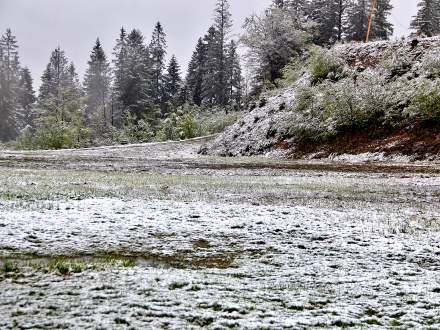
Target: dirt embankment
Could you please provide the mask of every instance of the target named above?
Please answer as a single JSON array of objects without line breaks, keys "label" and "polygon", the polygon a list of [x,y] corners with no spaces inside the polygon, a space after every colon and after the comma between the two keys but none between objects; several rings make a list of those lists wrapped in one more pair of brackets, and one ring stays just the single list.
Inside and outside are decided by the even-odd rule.
[{"label": "dirt embankment", "polygon": [[[215,139],[201,148],[200,153],[209,155],[236,156],[266,155],[276,157],[309,159],[314,158],[336,158],[342,155],[361,155],[377,160],[397,159],[414,160],[440,159],[440,122],[423,120],[419,118],[409,119],[405,113],[419,87],[426,83],[438,83],[440,79],[428,72],[426,62],[440,53],[440,38],[428,38],[419,40],[409,40],[394,42],[375,42],[368,44],[350,44],[336,46],[332,51],[344,62],[344,70],[352,72],[355,76],[366,72],[384,80],[384,88],[388,88],[390,103],[390,109],[381,114],[379,122],[364,128],[347,128],[324,131],[325,138],[315,139],[304,139],[298,136],[298,131],[306,131],[315,125],[314,119],[294,111],[301,88],[311,86],[310,77],[304,76],[291,86],[263,96],[259,101],[252,105],[247,115]],[[396,119],[390,124],[390,118],[404,118],[406,122],[401,119]],[[296,131],[292,134],[292,127],[296,124]],[[331,122],[328,126],[333,127]]]}]

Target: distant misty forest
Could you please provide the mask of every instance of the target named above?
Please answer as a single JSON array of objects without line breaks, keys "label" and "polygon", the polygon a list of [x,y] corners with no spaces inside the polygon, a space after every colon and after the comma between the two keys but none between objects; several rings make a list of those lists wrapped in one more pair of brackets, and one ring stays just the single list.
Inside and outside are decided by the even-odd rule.
[{"label": "distant misty forest", "polygon": [[[253,15],[246,19],[241,37],[237,40],[231,38],[232,20],[228,0],[218,0],[214,9],[214,19],[206,34],[198,39],[186,73],[182,73],[177,57],[167,53],[167,41],[166,28],[158,21],[149,39],[140,30],[121,28],[112,54],[105,54],[99,38],[92,48],[84,80],[80,82],[74,65],[61,47],[54,49],[41,79],[38,95],[33,88],[33,80],[29,68],[20,62],[18,42],[10,28],[2,35],[0,45],[0,140],[13,141],[17,147],[25,149],[79,147],[94,145],[172,140],[190,138],[219,132],[237,119],[237,113],[247,108],[249,101],[263,90],[277,87],[286,66],[294,59],[303,59],[312,45],[327,47],[340,42],[363,41],[368,29],[371,6],[370,0],[275,0],[263,13]],[[420,2],[418,14],[414,17],[411,26],[415,34],[427,36],[438,34],[440,30],[440,5],[438,0]],[[393,35],[393,25],[388,21],[392,7],[390,0],[378,0],[371,28],[370,40],[387,40]],[[239,55],[240,45],[246,50],[244,58]],[[243,75],[242,64],[247,66],[248,75]]]}]

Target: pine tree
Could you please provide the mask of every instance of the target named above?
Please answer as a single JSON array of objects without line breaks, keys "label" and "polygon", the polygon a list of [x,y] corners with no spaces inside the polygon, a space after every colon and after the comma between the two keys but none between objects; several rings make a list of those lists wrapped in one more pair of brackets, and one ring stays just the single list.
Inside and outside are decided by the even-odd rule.
[{"label": "pine tree", "polygon": [[[371,7],[372,5],[371,0],[355,0],[348,10],[347,40],[361,41],[365,40],[368,28],[369,19],[371,12]],[[388,19],[393,8],[390,0],[377,0],[377,6],[374,12],[372,28],[370,38],[373,39],[380,39],[385,40],[390,38],[393,32],[393,26]]]},{"label": "pine tree", "polygon": [[20,63],[19,64],[18,47],[16,38],[12,33],[10,29],[7,29],[5,34],[0,38],[0,140],[4,141],[15,138],[18,132],[17,125],[16,116],[20,106],[18,101],[19,95]]},{"label": "pine tree", "polygon": [[[206,60],[204,64],[202,86],[202,102],[211,107],[218,105],[223,105],[226,93],[226,84],[225,80],[226,74],[224,70],[225,65],[223,62],[223,70],[220,66],[219,50],[220,48],[218,39],[220,35],[214,26],[211,26],[208,31],[203,40],[206,46]],[[220,73],[222,69],[222,76],[220,79]],[[221,80],[223,85],[221,87],[220,85]]]},{"label": "pine tree", "polygon": [[242,73],[240,63],[240,59],[237,50],[237,46],[236,42],[232,40],[229,44],[227,50],[227,57],[226,64],[227,70],[227,98],[228,104],[232,105],[239,108],[240,107],[242,92]]},{"label": "pine tree", "polygon": [[142,34],[139,30],[133,30],[127,37],[126,50],[126,56],[122,70],[125,73],[119,87],[118,96],[123,108],[123,113],[125,117],[131,114],[135,119],[139,119],[143,116],[148,115],[152,115],[152,94],[152,65],[148,49],[144,43],[144,38]]},{"label": "pine tree", "polygon": [[216,6],[214,12],[214,16],[215,28],[218,35],[216,39],[217,52],[216,57],[218,64],[218,72],[216,76],[216,82],[215,91],[217,98],[217,105],[225,106],[227,102],[226,93],[227,95],[226,80],[227,72],[226,63],[226,46],[228,42],[230,32],[232,28],[232,20],[230,10],[230,6],[228,0],[217,0]]},{"label": "pine tree", "polygon": [[319,45],[329,44],[334,42],[337,38],[336,31],[337,21],[336,2],[333,0],[316,0],[310,4],[310,18],[316,23],[316,27],[314,33],[314,42]]},{"label": "pine tree", "polygon": [[39,115],[44,119],[51,117],[51,121],[60,125],[68,125],[81,109],[81,92],[77,74],[73,63],[69,63],[64,51],[59,47],[52,52],[48,65],[42,76],[42,83],[39,92],[38,105]]},{"label": "pine tree", "polygon": [[368,20],[370,9],[370,0],[355,0],[351,5],[348,10],[348,18],[346,35],[346,39],[350,41],[361,41],[365,40],[366,35],[368,27]]},{"label": "pine tree", "polygon": [[166,35],[160,22],[158,22],[155,27],[152,36],[151,42],[149,46],[149,50],[152,60],[152,87],[153,97],[155,104],[161,104],[162,100],[163,92],[163,72],[165,68],[165,60],[167,44],[166,43]]},{"label": "pine tree", "polygon": [[111,77],[110,74],[110,66],[107,60],[106,56],[99,39],[97,39],[92,51],[85,76],[84,85],[86,97],[86,115],[89,122],[98,120],[98,122],[94,124],[100,127],[104,127],[111,123],[111,115],[108,108],[109,102]]},{"label": "pine tree", "polygon": [[351,0],[334,0],[334,6],[336,14],[336,39],[337,41],[341,41],[343,39],[343,35],[345,27],[346,12]]},{"label": "pine tree", "polygon": [[35,112],[34,105],[36,101],[35,91],[33,89],[33,80],[29,69],[26,67],[21,70],[20,74],[19,89],[19,101],[21,110],[19,113],[18,124],[19,122],[19,129],[22,129],[28,126],[34,128],[35,124]]},{"label": "pine tree", "polygon": [[207,56],[207,46],[204,42],[202,38],[199,38],[196,48],[192,55],[191,59],[188,66],[188,72],[185,81],[185,85],[187,89],[187,93],[191,103],[200,106],[203,100],[203,84],[205,75],[205,71]]},{"label": "pine tree", "polygon": [[429,37],[440,34],[440,0],[421,0],[418,4],[418,11],[411,22],[411,29],[418,35],[427,36]]},{"label": "pine tree", "polygon": [[171,58],[167,68],[167,72],[164,78],[164,97],[165,95],[164,102],[167,103],[171,102],[173,106],[176,106],[178,102],[179,93],[182,87],[182,81],[180,71],[180,67],[177,60],[174,54]]},{"label": "pine tree", "polygon": [[122,123],[123,111],[123,105],[121,102],[121,96],[123,92],[124,88],[125,82],[127,63],[127,35],[123,26],[120,31],[119,37],[116,41],[116,44],[113,51],[114,58],[113,62],[114,72],[114,80],[112,88],[111,99],[111,113],[110,117],[111,125],[120,127]]},{"label": "pine tree", "polygon": [[377,0],[377,7],[373,18],[372,33],[371,38],[373,39],[388,40],[392,35],[394,30],[393,25],[388,19],[391,14],[393,7],[390,0]]}]

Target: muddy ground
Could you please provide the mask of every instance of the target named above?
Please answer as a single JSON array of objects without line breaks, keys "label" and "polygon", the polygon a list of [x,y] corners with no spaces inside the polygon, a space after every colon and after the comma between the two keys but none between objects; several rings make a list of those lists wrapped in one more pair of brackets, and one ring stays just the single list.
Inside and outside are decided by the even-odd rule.
[{"label": "muddy ground", "polygon": [[213,329],[236,328],[262,329],[357,328],[440,329],[440,165],[433,163],[347,163],[324,161],[284,161],[261,158],[222,158],[197,156],[197,152],[205,139],[184,142],[62,151],[0,152],[0,329],[69,328],[117,329],[170,328],[174,329],[207,327]]}]

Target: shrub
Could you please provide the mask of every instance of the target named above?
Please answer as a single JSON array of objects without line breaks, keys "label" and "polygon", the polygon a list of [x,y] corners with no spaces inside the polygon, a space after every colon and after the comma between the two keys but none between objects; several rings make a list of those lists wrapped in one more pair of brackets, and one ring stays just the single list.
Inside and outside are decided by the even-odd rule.
[{"label": "shrub", "polygon": [[319,96],[320,92],[318,88],[316,87],[304,86],[300,86],[297,90],[295,101],[296,101],[293,110],[300,113],[312,113],[316,112],[316,109],[320,108],[320,103]]},{"label": "shrub", "polygon": [[34,136],[32,132],[32,128],[30,126],[26,126],[25,128],[20,131],[20,135],[17,139],[17,147],[18,149],[27,150],[32,149],[35,147],[35,143]]},{"label": "shrub", "polygon": [[279,84],[280,85],[285,87],[293,84],[298,81],[304,71],[302,65],[297,57],[293,57],[289,62],[282,71],[282,78]]},{"label": "shrub", "polygon": [[215,109],[213,110],[200,110],[194,113],[194,115],[198,123],[199,123],[200,135],[210,135],[223,132],[226,128],[232,125],[240,119],[243,113],[239,112],[231,111],[226,114],[225,112],[220,109]]},{"label": "shrub", "polygon": [[347,78],[333,84],[327,84],[322,88],[323,96],[322,107],[325,113],[324,118],[329,118],[340,128],[362,128],[374,124],[378,124],[377,119],[385,113],[389,105],[388,98],[388,93],[381,78],[377,78],[374,73],[366,72],[359,76],[355,82],[353,79]]},{"label": "shrub", "polygon": [[420,86],[417,91],[415,96],[412,101],[410,105],[405,111],[409,116],[419,117],[424,120],[433,121],[440,121],[440,81],[435,83],[427,83]]},{"label": "shrub", "polygon": [[176,113],[171,113],[160,123],[158,129],[156,133],[155,139],[159,141],[163,141],[178,140],[179,138],[179,133],[177,128],[178,114]]},{"label": "shrub", "polygon": [[337,80],[342,77],[343,68],[343,64],[342,60],[337,57],[333,52],[317,47],[312,49],[311,53],[312,53],[311,57],[309,61],[309,69],[312,77],[313,83],[319,83],[326,79]]},{"label": "shrub", "polygon": [[424,56],[423,60],[422,69],[427,73],[428,77],[437,78],[435,77],[440,77],[440,50],[430,51],[427,55]]},{"label": "shrub", "polygon": [[139,119],[129,113],[127,116],[125,123],[121,130],[113,130],[113,139],[119,143],[125,144],[128,143],[141,143],[150,142],[154,136],[153,130],[146,116],[144,116]]},{"label": "shrub", "polygon": [[199,132],[199,126],[193,115],[191,113],[187,113],[182,116],[179,121],[178,125],[179,135],[181,139],[188,139],[193,138],[197,136]]}]

